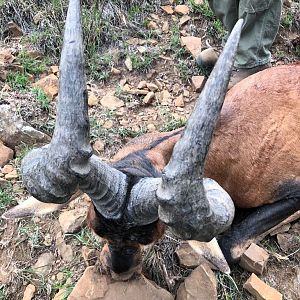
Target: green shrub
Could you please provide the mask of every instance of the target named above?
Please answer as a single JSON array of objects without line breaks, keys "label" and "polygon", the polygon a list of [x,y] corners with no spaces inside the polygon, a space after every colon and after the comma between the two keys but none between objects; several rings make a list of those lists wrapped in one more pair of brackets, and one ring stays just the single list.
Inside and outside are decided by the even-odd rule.
[{"label": "green shrub", "polygon": [[14,90],[18,91],[22,91],[26,90],[29,83],[29,81],[28,77],[25,73],[17,72],[15,73],[9,73],[7,77],[7,82],[10,87]]},{"label": "green shrub", "polygon": [[36,97],[37,102],[38,102],[43,110],[49,111],[50,101],[50,99],[49,98],[41,88],[35,87],[37,88],[33,88],[32,91],[33,93]]},{"label": "green shrub", "polygon": [[13,201],[13,199],[14,195],[11,184],[5,188],[0,188],[0,210],[2,210],[9,206]]},{"label": "green shrub", "polygon": [[24,50],[19,53],[18,58],[19,62],[21,63],[24,68],[25,73],[31,74],[33,75],[37,75],[45,71],[46,69],[46,65],[43,61],[33,58],[29,57],[27,52],[28,51]]}]

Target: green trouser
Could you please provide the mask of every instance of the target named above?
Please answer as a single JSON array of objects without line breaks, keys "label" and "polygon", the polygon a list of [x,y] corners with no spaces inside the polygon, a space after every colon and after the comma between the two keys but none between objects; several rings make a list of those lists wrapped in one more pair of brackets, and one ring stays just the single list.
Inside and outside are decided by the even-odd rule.
[{"label": "green trouser", "polygon": [[244,24],[239,44],[235,61],[235,67],[240,68],[250,68],[262,65],[270,62],[271,58],[270,49],[278,31],[280,20],[282,4],[282,0],[208,0],[210,6],[216,15],[222,22],[226,29],[230,32],[238,19],[240,18],[244,18]]}]

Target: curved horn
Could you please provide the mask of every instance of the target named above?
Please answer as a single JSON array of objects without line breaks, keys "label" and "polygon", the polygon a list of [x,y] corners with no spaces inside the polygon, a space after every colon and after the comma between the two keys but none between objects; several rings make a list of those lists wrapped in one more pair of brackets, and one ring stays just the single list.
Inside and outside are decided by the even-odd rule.
[{"label": "curved horn", "polygon": [[24,184],[32,195],[43,202],[65,203],[79,188],[90,196],[96,208],[105,218],[119,219],[124,206],[127,187],[126,176],[122,173],[102,162],[97,157],[92,155],[92,149],[89,142],[89,126],[87,96],[87,92],[85,79],[80,10],[80,0],[70,0],[65,28],[63,49],[61,57],[59,99],[55,129],[51,143],[45,147],[31,151],[24,159],[22,163],[22,172]]},{"label": "curved horn", "polygon": [[201,94],[189,119],[181,139],[177,143],[174,148],[172,156],[167,166],[165,167],[161,185],[157,193],[159,200],[159,218],[172,228],[175,234],[185,239],[194,239],[204,241],[209,241],[219,233],[224,231],[230,226],[234,216],[234,206],[232,201],[228,194],[215,182],[211,180],[207,180],[203,181],[203,173],[205,160],[213,134],[225,96],[243,24],[243,20],[239,20],[232,31],[224,49]]},{"label": "curved horn", "polygon": [[162,178],[144,179],[138,183],[132,191],[126,214],[138,224],[142,225],[153,222],[158,217],[168,225],[180,237],[186,239],[195,239],[203,241],[208,241],[228,227],[232,222],[234,214],[234,205],[229,195],[212,179],[203,179],[203,172],[204,164],[213,133],[225,96],[243,23],[240,19],[235,26],[218,61],[197,101],[192,114],[189,119],[182,137],[176,144],[170,161],[166,167]]}]

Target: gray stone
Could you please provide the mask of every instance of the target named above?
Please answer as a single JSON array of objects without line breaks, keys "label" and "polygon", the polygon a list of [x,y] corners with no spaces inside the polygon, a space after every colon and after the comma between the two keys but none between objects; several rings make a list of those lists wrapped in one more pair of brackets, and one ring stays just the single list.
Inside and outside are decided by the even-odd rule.
[{"label": "gray stone", "polygon": [[22,143],[31,145],[36,144],[45,144],[50,142],[50,137],[47,135],[35,129],[25,122],[17,115],[15,106],[12,104],[2,104],[0,107],[0,140],[9,147],[12,148]]},{"label": "gray stone", "polygon": [[54,255],[51,253],[44,253],[40,255],[36,263],[32,267],[33,271],[38,274],[44,276],[49,274],[52,268],[52,266],[54,262]]}]

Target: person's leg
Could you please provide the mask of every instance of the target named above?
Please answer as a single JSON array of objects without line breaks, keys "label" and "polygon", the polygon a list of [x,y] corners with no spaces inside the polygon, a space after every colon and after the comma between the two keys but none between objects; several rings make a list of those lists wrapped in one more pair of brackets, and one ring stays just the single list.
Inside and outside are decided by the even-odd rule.
[{"label": "person's leg", "polygon": [[227,31],[230,33],[238,19],[239,15],[239,0],[208,0],[210,7],[218,19],[220,19]]},{"label": "person's leg", "polygon": [[[226,30],[230,33],[238,19],[238,8],[239,0],[208,0],[209,5],[212,10],[216,16],[222,23]],[[219,55],[219,51],[214,48],[209,48],[204,50],[200,53],[196,59],[197,64],[203,67],[208,68],[213,67],[217,60]],[[226,38],[223,39],[222,46],[226,45],[225,44]]]},{"label": "person's leg", "polygon": [[[230,33],[234,25],[239,18],[244,18],[244,25],[234,65],[235,69],[232,74],[228,88],[230,88],[238,82],[247,77],[271,66],[270,64],[271,56],[270,49],[276,36],[279,27],[282,4],[282,0],[209,0],[210,7],[222,22],[224,26]],[[202,52],[197,59],[197,64],[206,66],[205,60],[211,61],[212,59],[203,58]],[[214,54],[214,63],[218,57]]]},{"label": "person's leg", "polygon": [[271,54],[270,49],[278,31],[280,21],[281,9],[282,4],[280,0],[239,0],[238,17],[244,19],[244,25],[239,44],[235,61],[235,67],[239,69],[256,67],[270,63],[271,59]]},{"label": "person's leg", "polygon": [[270,49],[273,43],[279,28],[282,4],[281,0],[240,0],[239,5],[239,18],[244,18],[244,25],[235,60],[234,67],[236,68],[233,72],[228,87],[229,89],[237,83],[251,75],[270,67],[271,55]]}]

